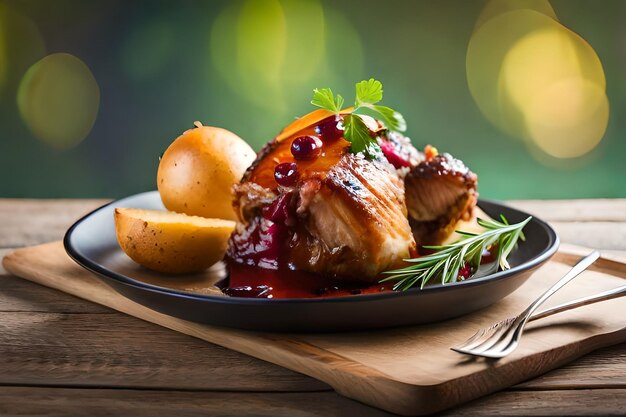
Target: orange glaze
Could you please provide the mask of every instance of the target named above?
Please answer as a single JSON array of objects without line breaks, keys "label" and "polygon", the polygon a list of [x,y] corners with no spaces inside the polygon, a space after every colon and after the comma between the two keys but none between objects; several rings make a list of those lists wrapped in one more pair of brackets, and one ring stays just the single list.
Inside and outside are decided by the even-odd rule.
[{"label": "orange glaze", "polygon": [[[349,149],[350,143],[343,138],[335,140],[326,140],[314,130],[318,124],[313,124],[302,129],[294,133],[277,143],[275,149],[261,161],[255,168],[248,179],[249,182],[257,183],[262,186],[273,190],[277,188],[277,184],[274,177],[274,171],[277,164],[288,162],[296,162],[300,176],[300,180],[303,180],[314,177],[323,178],[332,166],[336,164]],[[296,160],[291,153],[291,144],[295,138],[306,135],[315,136],[320,138],[323,142],[322,153],[316,158],[312,160]]]}]

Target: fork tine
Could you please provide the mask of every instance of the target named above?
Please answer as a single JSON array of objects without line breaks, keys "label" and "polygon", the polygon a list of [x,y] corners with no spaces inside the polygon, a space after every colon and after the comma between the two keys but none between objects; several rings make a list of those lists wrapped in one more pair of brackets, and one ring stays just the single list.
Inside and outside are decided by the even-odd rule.
[{"label": "fork tine", "polygon": [[462,353],[493,358],[501,358],[509,354],[517,347],[525,325],[536,309],[540,305],[566,284],[587,269],[600,255],[598,251],[594,251],[583,258],[569,271],[546,291],[525,310],[521,314],[514,318],[506,319],[478,332],[463,344],[450,349]]},{"label": "fork tine", "polygon": [[488,343],[495,338],[499,339],[502,333],[506,330],[506,326],[501,326],[493,331],[487,332],[481,337],[471,343],[468,343],[462,346],[463,349],[473,350],[474,349],[478,349]]},{"label": "fork tine", "polygon": [[478,352],[474,350],[464,351],[463,353],[471,354],[476,356],[480,356],[489,358],[496,359],[502,358],[506,356],[516,349],[519,344],[519,340],[515,338],[511,338],[508,342],[504,347],[499,344],[491,348]]},{"label": "fork tine", "polygon": [[[464,348],[450,348],[457,352],[470,355],[491,358],[500,358],[505,356],[511,350],[509,344],[505,350],[490,348],[483,349],[479,348],[466,349]],[[503,355],[503,351],[505,354]]]},{"label": "fork tine", "polygon": [[511,322],[515,321],[516,317],[512,318],[509,318],[494,324],[487,328],[481,329],[473,336],[465,342],[457,347],[459,349],[463,349],[465,350],[477,348],[498,335],[509,327]]},{"label": "fork tine", "polygon": [[[507,319],[499,322],[495,323],[488,327],[478,330],[474,335],[464,342],[462,346],[466,346],[471,344],[479,339],[484,339],[491,336]],[[486,337],[485,334],[489,334]]]},{"label": "fork tine", "polygon": [[507,328],[507,330],[493,343],[484,343],[483,345],[470,349],[463,349],[461,353],[465,353],[490,358],[502,358],[515,350],[519,343],[519,339],[518,334],[523,330],[524,321],[522,320]]},{"label": "fork tine", "polygon": [[506,351],[488,350],[484,352],[476,352],[472,350],[468,350],[452,349],[457,352],[473,356],[479,357],[483,357],[491,359],[498,359],[502,358],[507,355],[513,351],[515,347],[511,349],[507,349]]},{"label": "fork tine", "polygon": [[460,347],[451,347],[450,349],[458,353],[466,354],[471,355],[473,354],[469,351],[467,351]]},{"label": "fork tine", "polygon": [[481,344],[468,349],[473,354],[483,356],[487,353],[491,351],[499,351],[503,346],[507,346],[513,341],[514,328],[507,328],[498,334],[494,334],[494,336],[486,340]]},{"label": "fork tine", "polygon": [[507,335],[509,328],[503,327],[502,329],[488,337],[484,338],[484,339],[464,348],[466,350],[478,353],[485,351],[490,349]]},{"label": "fork tine", "polygon": [[479,339],[481,339],[489,329],[490,328],[484,328],[479,330],[472,336],[460,345],[458,346],[461,347],[461,348],[471,344]]}]

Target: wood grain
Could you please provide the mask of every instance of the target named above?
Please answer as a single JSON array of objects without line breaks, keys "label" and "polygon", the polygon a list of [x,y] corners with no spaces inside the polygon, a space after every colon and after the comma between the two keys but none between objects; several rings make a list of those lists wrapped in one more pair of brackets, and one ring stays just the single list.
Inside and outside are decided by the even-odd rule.
[{"label": "wood grain", "polygon": [[[13,248],[38,244],[61,239],[68,227],[81,216],[110,201],[101,199],[80,200],[70,199],[50,200],[0,199],[0,233],[0,248]],[[542,201],[515,200],[506,202],[512,206],[527,211],[547,221],[564,223],[595,222],[626,223],[626,199],[597,200],[576,200]],[[614,249],[626,250],[626,242],[622,241],[621,246]],[[603,248],[586,241],[581,245]],[[592,237],[602,235],[592,230]],[[571,244],[567,239],[561,239]]]},{"label": "wood grain", "polygon": [[[626,374],[626,343],[591,353],[570,364],[525,382],[504,392],[497,393],[452,410],[445,415],[623,415],[626,389],[613,389],[623,387]],[[101,338],[98,331],[69,333],[70,338],[79,340],[93,347],[91,362],[104,355],[109,362],[115,362],[114,352],[126,349],[137,353],[140,369],[158,361],[163,368],[151,375],[154,386],[169,384],[168,375],[176,372],[174,356],[192,357],[199,343],[202,347],[202,361],[196,361],[198,375],[205,374],[206,387],[219,387],[223,373],[212,373],[210,363],[222,360],[234,369],[246,368],[241,374],[235,370],[233,380],[239,374],[254,391],[271,389],[264,380],[267,374],[284,372],[301,381],[294,383],[294,389],[301,389],[303,382],[316,383],[312,378],[286,370],[275,365],[229,350],[225,351],[232,356],[222,357],[224,348],[181,335],[176,351],[171,351],[171,343],[160,343],[161,334],[151,329],[154,325],[132,318],[127,319],[138,324],[132,326],[134,338],[122,333]],[[0,387],[0,415],[111,415],[127,411],[127,415],[141,415],[148,405],[146,400],[125,400],[113,394],[119,391],[140,394],[144,391],[118,390],[112,385],[110,390],[24,387]],[[20,247],[60,239],[66,227],[83,214],[103,204],[106,200],[14,200],[0,199],[0,248]],[[50,313],[68,313],[65,320],[46,322],[52,333],[69,332],[67,324],[84,313],[105,314],[108,309],[63,293],[12,277],[4,276],[0,265],[0,328],[6,328],[10,319],[2,311],[22,312],[20,344],[27,345],[29,329],[44,320],[38,316]],[[42,356],[41,349],[0,350],[0,366],[11,363],[0,369],[0,375],[5,382],[19,380],[21,369],[30,370],[32,379],[24,383],[40,385],[71,386],[72,379],[82,379],[87,385],[95,385],[105,379],[106,370],[85,375],[70,349],[50,349],[48,355]],[[546,220],[580,231],[578,223],[609,222],[617,225],[626,223],[626,200],[510,201],[510,205],[528,211]],[[266,406],[266,394],[255,394],[256,401],[239,401],[250,394],[241,392],[229,393],[228,401],[243,404],[236,410],[223,403],[220,410],[210,412],[203,402],[211,393],[200,392],[185,397],[183,402],[176,399],[178,393],[159,388],[156,392],[168,403],[149,408],[149,415],[183,415],[176,412],[182,410],[189,415],[208,414],[259,415]],[[292,416],[309,410],[313,414],[318,403],[323,401],[327,415],[364,415],[369,409],[374,415],[385,414],[338,396],[318,396],[317,392],[300,393],[296,403],[281,395],[272,400],[274,410],[287,403]],[[564,243],[572,236],[579,245],[603,249],[604,233],[591,227],[585,230],[586,234],[560,237]],[[626,256],[626,239],[613,249],[601,251],[622,259]],[[49,363],[61,363],[65,378],[56,378]],[[10,345],[14,339],[7,339],[0,332],[0,346]],[[132,366],[125,374],[137,380]],[[615,402],[623,408],[611,409],[610,404]],[[111,384],[118,384],[113,376],[107,375]],[[31,370],[38,366],[43,369],[38,373]],[[0,250],[0,257],[10,250]],[[115,312],[108,315],[124,317]],[[13,380],[6,375],[15,373]]]},{"label": "wood grain", "polygon": [[604,222],[578,222],[574,223],[554,222],[549,223],[554,227],[561,240],[572,244],[602,249],[617,250],[624,249],[624,242],[626,242],[626,223]]},{"label": "wood grain", "polygon": [[[85,301],[71,295],[15,277],[0,277],[0,328],[10,329],[0,335],[0,357],[10,359],[0,363],[0,384],[18,384],[83,385],[140,387],[144,386],[177,389],[187,386],[209,390],[227,389],[223,383],[224,377],[235,385],[229,389],[237,390],[244,386],[253,391],[273,390],[278,391],[331,389],[327,385],[306,376],[197,339],[171,332],[129,316],[121,315],[106,307]],[[563,389],[593,387],[626,387],[626,344],[592,353],[571,364],[519,385],[520,388],[543,389]],[[130,350],[134,358],[127,368],[110,370],[106,367],[95,367],[85,374],[85,364],[99,362],[101,357],[107,357],[106,363],[126,363],[124,356]],[[105,339],[99,332],[85,331],[82,324],[86,320],[106,328],[115,322],[115,328],[107,330]],[[92,347],[88,355],[79,358],[75,353],[84,345]],[[60,348],[56,339],[58,334],[64,334],[67,346]],[[148,379],[144,378],[145,370],[157,364],[158,368]],[[179,367],[180,361],[193,364],[193,373],[187,374],[188,366]],[[46,327],[35,327],[34,323],[45,323]],[[56,369],[54,375],[49,372],[50,368]],[[214,362],[219,365],[216,372]]]},{"label": "wood grain", "polygon": [[[5,313],[12,312],[49,313],[47,312],[66,313],[104,313],[115,314],[114,311],[104,306],[93,303],[86,303],[78,298],[62,292],[50,289],[22,279],[13,276],[0,274],[0,312]],[[8,316],[0,315],[0,322]]]},{"label": "wood grain", "polygon": [[[192,389],[244,391],[310,391],[331,390],[327,385],[283,368],[275,366],[259,369],[249,365],[252,358],[240,359],[241,354],[153,325],[148,325],[134,318],[118,314],[97,314],[39,313],[34,316],[27,313],[2,313],[0,330],[3,334],[0,346],[0,358],[12,358],[0,361],[0,385],[33,385],[45,380],[47,385],[174,389],[188,390]],[[152,347],[155,340],[159,341],[158,350]]]},{"label": "wood grain", "polygon": [[556,369],[537,378],[529,380],[515,386],[514,389],[540,390],[559,390],[594,388],[626,388],[626,343],[599,350],[583,357],[576,361],[561,368]]},{"label": "wood grain", "polygon": [[540,217],[544,220],[550,222],[600,222],[604,221],[609,222],[626,222],[626,199],[580,199],[576,200],[513,200],[506,202],[506,204]]},{"label": "wood grain", "polygon": [[[356,416],[360,417],[391,416],[389,413],[362,405],[331,392],[297,393],[255,393],[203,392],[132,390],[118,389],[114,390],[69,388],[27,387],[1,387],[0,392],[0,415],[32,415],[52,417],[83,416],[95,417],[117,415],[162,417],[230,416],[236,415],[259,416]],[[438,416],[478,417],[507,416],[513,417],[534,416],[623,416],[626,399],[626,390],[614,389],[592,390],[586,389],[563,391],[515,391],[501,392],[439,414]]]},{"label": "wood grain", "polygon": [[[550,262],[542,268],[519,290],[502,302],[480,312],[438,324],[380,331],[325,335],[295,335],[267,334],[212,327],[184,321],[152,311],[115,293],[65,256],[60,242],[15,251],[4,259],[7,270],[36,282],[62,290],[171,329],[245,353],[309,375],[326,382],[343,395],[386,410],[407,415],[432,413],[514,384],[552,369],[599,347],[626,341],[626,328],[621,318],[611,314],[621,300],[614,300],[563,313],[531,325],[517,351],[510,356],[497,362],[470,360],[448,349],[465,339],[474,331],[519,311],[569,268],[566,264]],[[556,295],[555,303],[622,284],[624,279],[606,274],[599,267],[598,271],[588,271]]]},{"label": "wood grain", "polygon": [[517,391],[501,392],[486,398],[477,400],[463,407],[452,409],[437,416],[449,416],[467,417],[482,416],[624,416],[626,400],[626,390],[615,389],[593,390],[580,389],[580,390],[538,391],[521,392]]},{"label": "wood grain", "polygon": [[[74,296],[9,275],[3,269],[0,273],[0,356],[0,384],[11,385],[22,384],[33,385],[42,384],[58,386],[100,386],[138,388],[223,390],[242,391],[309,391],[332,390],[329,386],[315,379],[219,346],[201,341],[118,313],[111,309],[98,304],[86,302]],[[1,256],[8,253],[9,249],[0,251]]]},{"label": "wood grain", "polygon": [[0,199],[0,244],[0,248],[13,248],[38,244],[61,239],[69,227],[79,218],[111,200],[75,200],[71,199],[49,200]]},{"label": "wood grain", "polygon": [[368,417],[388,416],[388,413],[363,405],[340,396],[333,392],[307,393],[250,393],[162,391],[143,390],[59,389],[24,387],[1,387],[0,392],[0,415],[32,415],[52,417],[83,416],[95,417],[117,415],[138,417],[157,416],[170,417],[229,416],[238,415],[261,416],[307,417],[344,416],[348,415]]}]

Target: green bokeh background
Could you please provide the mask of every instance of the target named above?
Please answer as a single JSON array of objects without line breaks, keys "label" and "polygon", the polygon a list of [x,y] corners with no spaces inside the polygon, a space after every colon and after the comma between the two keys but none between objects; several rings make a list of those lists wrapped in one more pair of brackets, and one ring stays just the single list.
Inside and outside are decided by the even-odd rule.
[{"label": "green bokeh background", "polygon": [[[470,35],[484,3],[480,1],[395,1],[353,0],[316,2],[283,1],[286,19],[282,24],[270,7],[235,1],[202,1],[22,0],[0,3],[30,20],[40,33],[44,50],[39,50],[25,35],[6,38],[8,74],[0,95],[0,197],[120,197],[154,188],[158,157],[175,137],[198,121],[232,130],[258,149],[297,116],[311,111],[310,98],[312,88],[329,86],[351,98],[355,81],[372,76],[384,82],[385,103],[403,112],[409,126],[408,134],[418,147],[430,143],[463,159],[479,176],[480,196],[492,199],[626,197],[626,23],[626,1],[560,0],[551,2],[561,22],[590,42],[604,65],[610,109],[608,129],[600,145],[584,157],[566,161],[534,157],[523,142],[498,131],[481,114],[470,95],[466,81],[465,58]],[[90,68],[100,88],[100,108],[92,131],[79,145],[66,151],[52,148],[34,137],[20,116],[15,100],[20,80],[28,67],[48,53],[66,52],[77,56]],[[254,40],[269,24],[278,31],[268,36],[269,47],[262,49],[236,43]]]}]

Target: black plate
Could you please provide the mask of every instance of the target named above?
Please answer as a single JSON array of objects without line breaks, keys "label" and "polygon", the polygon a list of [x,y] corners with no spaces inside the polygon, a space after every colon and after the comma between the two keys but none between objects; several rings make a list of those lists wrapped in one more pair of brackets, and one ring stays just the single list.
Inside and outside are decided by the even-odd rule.
[{"label": "black plate", "polygon": [[[534,217],[524,230],[527,239],[509,258],[512,269],[483,277],[451,284],[431,286],[421,289],[412,289],[405,292],[388,292],[377,294],[314,299],[257,299],[214,296],[172,289],[162,285],[173,279],[161,276],[135,264],[122,252],[116,240],[113,213],[114,207],[127,207],[163,209],[158,193],[154,191],[139,194],[116,201],[97,209],[76,222],[67,232],[64,241],[66,251],[76,262],[96,274],[116,291],[130,299],[162,313],[188,320],[207,324],[255,330],[301,332],[324,332],[369,329],[435,322],[463,315],[491,305],[512,292],[525,282],[534,270],[549,259],[557,250],[559,243],[557,235],[549,225]],[[512,223],[526,219],[527,214],[495,202],[482,201],[478,204],[486,213],[495,218],[502,214]]]}]

